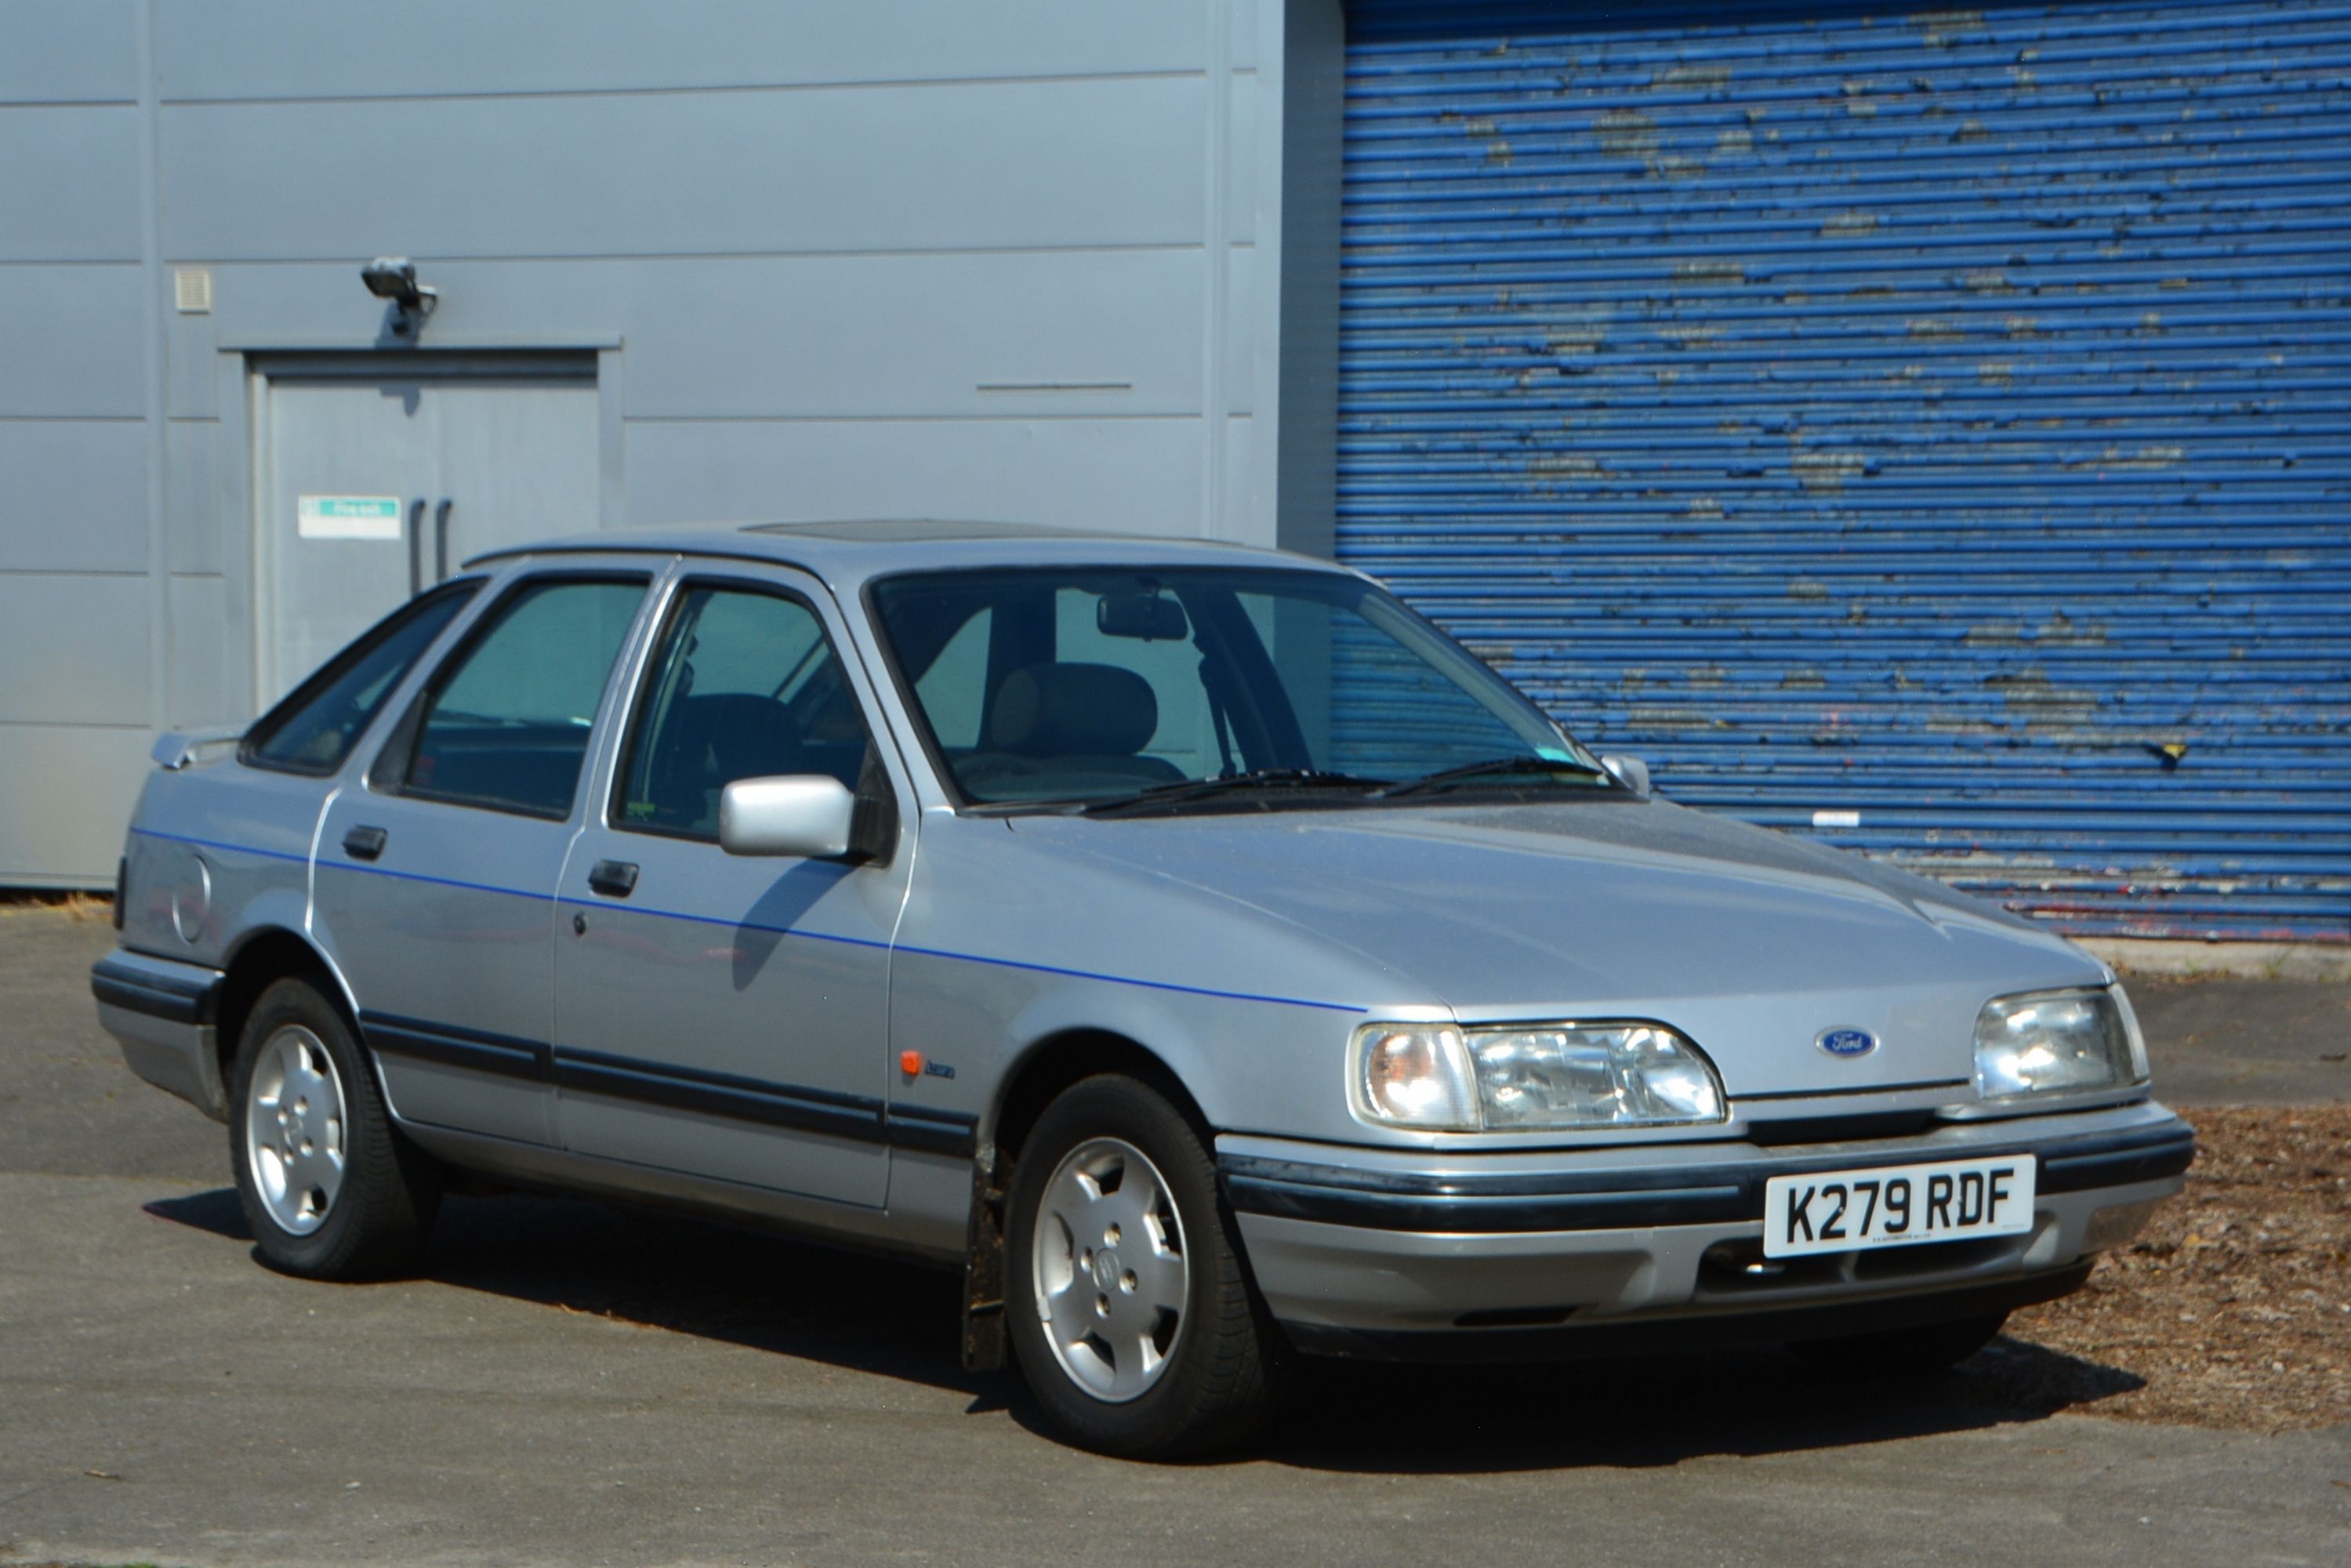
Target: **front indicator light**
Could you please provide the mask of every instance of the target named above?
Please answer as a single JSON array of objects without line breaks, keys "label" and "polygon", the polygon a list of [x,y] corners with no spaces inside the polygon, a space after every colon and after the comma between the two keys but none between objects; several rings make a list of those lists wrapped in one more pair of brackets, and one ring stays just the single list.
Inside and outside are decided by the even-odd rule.
[{"label": "front indicator light", "polygon": [[1462,1034],[1451,1027],[1373,1026],[1358,1030],[1354,1043],[1356,1071],[1352,1075],[1357,1114],[1375,1123],[1431,1130],[1474,1130],[1479,1124]]}]

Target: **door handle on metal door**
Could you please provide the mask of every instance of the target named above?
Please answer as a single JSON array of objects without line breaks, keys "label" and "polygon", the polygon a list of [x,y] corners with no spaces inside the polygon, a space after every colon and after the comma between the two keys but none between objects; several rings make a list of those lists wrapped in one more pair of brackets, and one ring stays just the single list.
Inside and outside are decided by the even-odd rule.
[{"label": "door handle on metal door", "polygon": [[438,505],[435,520],[434,568],[436,582],[446,580],[449,573],[449,523],[454,503],[453,499],[444,498]]},{"label": "door handle on metal door", "polygon": [[350,828],[341,841],[346,854],[354,859],[371,862],[379,858],[389,838],[386,831],[380,827],[360,825]]},{"label": "door handle on metal door", "polygon": [[409,510],[407,533],[412,598],[423,591],[423,548],[422,528],[425,501],[420,497],[412,502]]},{"label": "door handle on metal door", "polygon": [[588,883],[591,891],[609,897],[625,898],[632,893],[638,878],[639,867],[636,863],[605,860],[595,862],[588,875]]}]

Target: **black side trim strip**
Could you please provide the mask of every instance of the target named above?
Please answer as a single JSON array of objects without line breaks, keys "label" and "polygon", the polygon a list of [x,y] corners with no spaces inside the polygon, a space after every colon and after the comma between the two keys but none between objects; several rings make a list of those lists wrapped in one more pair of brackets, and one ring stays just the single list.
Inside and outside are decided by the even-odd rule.
[{"label": "black side trim strip", "polygon": [[2085,1281],[2092,1264],[2086,1260],[2060,1270],[1965,1287],[1816,1305],[1761,1310],[1724,1309],[1630,1322],[1422,1331],[1371,1331],[1284,1322],[1281,1325],[1295,1347],[1308,1354],[1388,1361],[1479,1363],[1568,1360],[1802,1340],[1950,1321],[2016,1309],[2071,1294]]},{"label": "black side trim strip", "polygon": [[908,1105],[892,1105],[886,1109],[886,1134],[891,1145],[913,1151],[967,1156],[975,1151],[977,1117],[969,1113]]},{"label": "black side trim strip", "polygon": [[962,1113],[917,1107],[888,1107],[882,1100],[575,1049],[554,1050],[545,1043],[371,1011],[361,1016],[369,1046],[380,1051],[508,1078],[521,1078],[617,1100],[929,1153],[968,1155],[976,1146],[977,1117]]},{"label": "black side trim strip", "polygon": [[93,967],[90,975],[91,992],[97,1001],[170,1022],[195,1025],[210,1019],[219,978],[205,982],[185,981],[119,964],[111,958],[100,958]]},{"label": "black side trim strip", "polygon": [[551,1052],[546,1043],[397,1016],[363,1011],[360,1016],[362,1032],[370,1048],[381,1053],[402,1056],[494,1075],[544,1082],[551,1081]]},{"label": "black side trim strip", "polygon": [[703,1071],[627,1058],[566,1050],[554,1056],[554,1078],[558,1087],[721,1117],[869,1142],[884,1142],[881,1100]]},{"label": "black side trim strip", "polygon": [[1751,1221],[1762,1218],[1765,1182],[1772,1176],[1917,1163],[1938,1158],[1982,1158],[2027,1154],[2038,1155],[2037,1192],[2058,1194],[2156,1179],[2184,1172],[2193,1156],[2193,1130],[2176,1121],[2126,1133],[2085,1134],[2041,1145],[2013,1143],[1947,1150],[1914,1147],[1767,1162],[1741,1160],[1675,1168],[1495,1174],[1395,1172],[1238,1155],[1219,1156],[1219,1170],[1229,1203],[1238,1211],[1380,1229],[1487,1233]]}]

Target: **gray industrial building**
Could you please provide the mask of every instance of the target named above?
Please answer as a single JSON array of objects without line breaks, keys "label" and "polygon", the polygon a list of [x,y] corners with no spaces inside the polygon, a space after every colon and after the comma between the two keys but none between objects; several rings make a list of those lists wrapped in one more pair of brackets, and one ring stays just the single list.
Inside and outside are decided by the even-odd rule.
[{"label": "gray industrial building", "polygon": [[[1209,536],[1332,553],[1382,576],[1585,735],[1647,758],[1674,797],[1892,857],[2081,933],[2351,941],[2351,13],[2311,0],[2060,0],[1922,14],[1844,4],[1594,5],[1559,0],[674,0],[663,5],[416,0],[393,11],[315,0],[6,0],[0,90],[0,883],[104,886],[156,731],[246,719],[374,616],[474,551],[536,536],[670,521],[926,514]],[[405,256],[428,298],[371,293],[362,266]]]}]

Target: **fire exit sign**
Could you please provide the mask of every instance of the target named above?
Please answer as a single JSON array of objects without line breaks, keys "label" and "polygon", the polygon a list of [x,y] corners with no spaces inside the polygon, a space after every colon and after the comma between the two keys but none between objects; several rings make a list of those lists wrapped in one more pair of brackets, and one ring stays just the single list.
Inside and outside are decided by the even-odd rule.
[{"label": "fire exit sign", "polygon": [[300,538],[323,538],[398,540],[402,535],[400,501],[392,497],[336,496],[302,495],[298,497],[298,531]]}]

